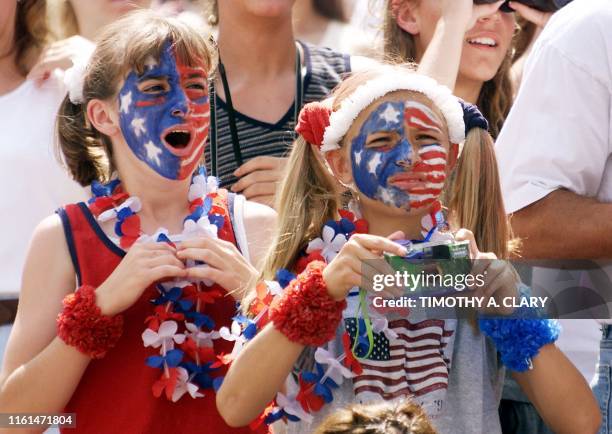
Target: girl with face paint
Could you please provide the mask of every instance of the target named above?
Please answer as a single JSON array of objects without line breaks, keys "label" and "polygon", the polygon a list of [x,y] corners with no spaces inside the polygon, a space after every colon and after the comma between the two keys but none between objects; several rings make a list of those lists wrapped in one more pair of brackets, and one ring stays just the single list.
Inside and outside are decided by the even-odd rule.
[{"label": "girl with face paint", "polygon": [[[263,279],[275,279],[284,290],[266,306],[266,297],[272,297],[279,287],[269,283],[268,296],[260,285],[242,304],[260,330],[234,361],[217,395],[218,408],[227,422],[238,427],[248,423],[266,407],[262,421],[286,420],[288,433],[313,432],[327,414],[352,402],[396,401],[409,396],[422,406],[440,433],[474,432],[501,433],[498,410],[503,375],[494,344],[466,319],[433,319],[418,308],[377,309],[368,303],[369,330],[359,304],[368,302],[361,287],[376,274],[393,273],[381,259],[383,252],[406,257],[407,250],[392,239],[469,240],[471,255],[477,260],[472,273],[487,273],[483,287],[475,289],[472,295],[496,298],[516,295],[518,282],[512,266],[495,258],[507,258],[509,238],[492,145],[483,116],[472,107],[465,112],[457,99],[433,80],[400,67],[387,67],[352,75],[339,86],[329,100],[304,107],[298,127],[300,138],[295,142],[279,200],[279,233],[264,266]],[[538,353],[530,356],[534,369],[513,372],[555,430],[581,432],[592,425],[573,418],[577,406],[588,415],[597,409],[586,382],[554,344],[554,338],[538,346]],[[353,193],[352,213],[341,209],[341,198],[333,195],[326,173],[327,169]],[[375,294],[393,297],[401,293],[392,287]],[[449,220],[446,224],[440,211],[443,198]],[[560,390],[573,390],[561,399]]]},{"label": "girl with face paint", "polygon": [[221,329],[230,327],[236,304],[248,282],[258,275],[254,265],[268,245],[267,228],[274,227],[275,215],[267,208],[217,188],[217,182],[200,169],[208,131],[209,111],[207,79],[214,63],[209,46],[197,31],[181,21],[142,11],[125,18],[108,27],[86,67],[69,71],[75,80],[62,105],[57,122],[58,140],[66,163],[77,182],[93,187],[90,201],[66,206],[40,224],[34,235],[25,267],[19,310],[0,376],[0,410],[8,412],[76,413],[76,432],[100,433],[115,429],[125,433],[180,432],[249,433],[250,428],[234,429],[225,424],[215,407],[213,386],[221,380],[227,367],[216,358],[231,351],[231,344],[219,338]]}]

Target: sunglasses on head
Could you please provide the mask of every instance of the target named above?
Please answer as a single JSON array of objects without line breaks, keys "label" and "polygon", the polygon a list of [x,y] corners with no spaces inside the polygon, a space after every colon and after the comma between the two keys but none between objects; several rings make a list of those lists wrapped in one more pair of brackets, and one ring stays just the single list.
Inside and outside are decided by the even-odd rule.
[{"label": "sunglasses on head", "polygon": [[[572,0],[515,0],[530,7],[546,12],[554,12],[558,10]],[[487,4],[494,3],[499,0],[474,0],[474,4]],[[514,10],[508,6],[508,2],[504,2],[500,8],[504,12],[514,12]]]}]

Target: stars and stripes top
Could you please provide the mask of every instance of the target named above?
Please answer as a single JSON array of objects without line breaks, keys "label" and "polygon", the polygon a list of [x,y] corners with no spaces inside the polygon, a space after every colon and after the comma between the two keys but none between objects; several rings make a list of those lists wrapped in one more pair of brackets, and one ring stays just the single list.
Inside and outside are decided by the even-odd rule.
[{"label": "stars and stripes top", "polygon": [[[277,122],[273,124],[257,120],[239,112],[235,112],[236,125],[240,141],[240,148],[245,162],[257,156],[271,156],[280,157],[286,155],[294,138],[294,104],[292,103],[285,115]],[[351,71],[350,56],[335,52],[327,48],[317,47],[310,44],[299,42],[303,50],[306,72],[303,81],[303,99],[304,103],[323,100],[341,80],[345,74]],[[236,178],[231,174],[238,168],[233,152],[227,107],[226,103],[217,95],[216,112],[217,134],[217,159],[218,171],[217,176],[220,180],[222,188],[235,182]],[[206,146],[205,160],[210,167],[210,146]]]}]

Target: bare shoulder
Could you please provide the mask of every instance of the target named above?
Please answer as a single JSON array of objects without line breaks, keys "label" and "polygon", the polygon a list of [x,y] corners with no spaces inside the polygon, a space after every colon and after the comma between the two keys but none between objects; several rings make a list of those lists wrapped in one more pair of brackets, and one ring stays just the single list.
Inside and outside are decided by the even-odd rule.
[{"label": "bare shoulder", "polygon": [[265,205],[250,201],[245,201],[244,212],[244,224],[252,263],[256,266],[261,263],[261,261],[269,249],[276,234],[277,214],[275,210]]},{"label": "bare shoulder", "polygon": [[245,200],[244,211],[244,215],[245,225],[253,224],[255,225],[264,224],[275,225],[277,218],[277,214],[275,210],[270,207],[253,201]]},{"label": "bare shoulder", "polygon": [[62,223],[59,215],[51,215],[43,220],[35,229],[30,242],[23,271],[20,295],[20,308],[27,306],[28,301],[41,300],[61,299],[65,294],[74,290],[75,271],[70,256]]},{"label": "bare shoulder", "polygon": [[26,269],[24,269],[24,279],[26,276],[28,266],[32,263],[47,263],[46,272],[58,272],[56,273],[74,272],[70,256],[62,222],[59,215],[55,214],[47,217],[38,224],[34,231],[30,241],[26,262]]},{"label": "bare shoulder", "polygon": [[29,245],[22,277],[17,314],[5,354],[1,377],[8,375],[14,369],[32,358],[41,351],[55,337],[55,320],[62,307],[62,301],[65,296],[75,290],[75,273],[68,249],[61,220],[58,215],[52,215],[43,220],[35,229]]}]

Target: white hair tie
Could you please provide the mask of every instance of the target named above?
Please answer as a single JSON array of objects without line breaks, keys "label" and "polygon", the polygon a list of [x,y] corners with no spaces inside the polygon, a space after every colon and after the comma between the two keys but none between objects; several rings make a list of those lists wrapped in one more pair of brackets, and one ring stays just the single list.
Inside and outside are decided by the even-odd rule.
[{"label": "white hair tie", "polygon": [[84,101],[83,91],[86,72],[89,61],[95,49],[95,45],[93,44],[89,47],[83,47],[79,54],[71,57],[73,65],[65,71],[63,79],[64,83],[68,92],[69,100],[74,104],[82,104]]}]

